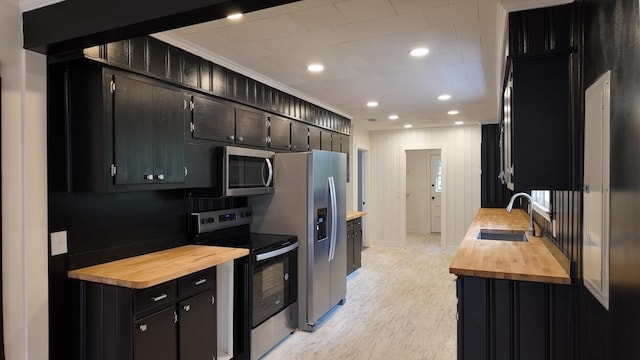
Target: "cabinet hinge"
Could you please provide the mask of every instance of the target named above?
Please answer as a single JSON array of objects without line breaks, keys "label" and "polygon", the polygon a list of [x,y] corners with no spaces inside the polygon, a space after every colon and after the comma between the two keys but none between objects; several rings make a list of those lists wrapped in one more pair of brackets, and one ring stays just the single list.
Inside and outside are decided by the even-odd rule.
[{"label": "cabinet hinge", "polygon": [[211,303],[212,305],[215,304],[215,298],[212,294],[211,299]]},{"label": "cabinet hinge", "polygon": [[265,138],[267,144],[270,144],[271,142],[271,137],[269,136],[267,136],[266,139]]},{"label": "cabinet hinge", "polygon": [[116,168],[115,164],[111,164],[110,173],[113,178],[115,176],[117,172],[117,168]]},{"label": "cabinet hinge", "polygon": [[188,170],[186,166],[184,168],[184,172],[185,178],[188,174]]},{"label": "cabinet hinge", "polygon": [[174,323],[177,323],[178,321],[178,316],[176,311],[174,311]]},{"label": "cabinet hinge", "polygon": [[195,125],[192,121],[190,124],[190,131],[193,133],[195,130]]},{"label": "cabinet hinge", "polygon": [[195,107],[195,105],[193,101],[190,101],[189,108],[190,106],[190,111],[193,111]]},{"label": "cabinet hinge", "polygon": [[116,85],[115,81],[112,80],[110,83],[110,91],[111,93],[115,93],[116,89]]},{"label": "cabinet hinge", "polygon": [[266,120],[266,127],[270,128],[271,127],[271,123],[270,120]]}]

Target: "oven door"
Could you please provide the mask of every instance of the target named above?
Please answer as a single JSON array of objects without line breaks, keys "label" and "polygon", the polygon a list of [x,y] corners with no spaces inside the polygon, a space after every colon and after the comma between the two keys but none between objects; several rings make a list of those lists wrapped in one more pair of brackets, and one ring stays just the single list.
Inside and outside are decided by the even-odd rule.
[{"label": "oven door", "polygon": [[269,251],[256,253],[254,263],[252,298],[252,328],[255,328],[297,300],[297,253],[298,243],[296,242],[276,249],[269,249]]},{"label": "oven door", "polygon": [[273,192],[273,162],[274,152],[226,146],[224,152],[224,166],[223,170],[224,192],[224,196],[241,196],[257,194],[264,194]]}]

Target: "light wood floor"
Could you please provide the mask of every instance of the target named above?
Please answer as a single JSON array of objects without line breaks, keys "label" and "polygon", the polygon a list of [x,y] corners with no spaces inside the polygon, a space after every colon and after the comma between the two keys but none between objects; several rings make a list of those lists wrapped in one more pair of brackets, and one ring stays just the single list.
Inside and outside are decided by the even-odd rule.
[{"label": "light wood floor", "polygon": [[345,305],[336,307],[322,321],[314,333],[298,331],[288,337],[263,357],[262,360],[349,360],[401,359],[406,360],[456,360],[456,304],[454,275],[447,273],[453,255],[440,253],[440,235],[411,235],[407,236],[407,249],[366,248],[362,254],[362,268],[350,276],[347,283],[347,300]]}]

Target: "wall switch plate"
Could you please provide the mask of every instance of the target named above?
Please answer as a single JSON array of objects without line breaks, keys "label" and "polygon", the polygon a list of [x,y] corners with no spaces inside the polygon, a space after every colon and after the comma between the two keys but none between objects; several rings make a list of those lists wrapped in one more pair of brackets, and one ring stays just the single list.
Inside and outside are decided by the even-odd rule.
[{"label": "wall switch plate", "polygon": [[61,255],[67,253],[67,231],[60,231],[56,232],[50,234],[51,244],[51,256]]}]

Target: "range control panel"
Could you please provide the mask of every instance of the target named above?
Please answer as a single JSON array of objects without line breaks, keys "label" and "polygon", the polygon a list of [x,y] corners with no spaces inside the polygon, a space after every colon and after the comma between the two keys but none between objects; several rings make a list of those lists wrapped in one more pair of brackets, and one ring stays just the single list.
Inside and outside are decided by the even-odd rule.
[{"label": "range control panel", "polygon": [[252,219],[252,212],[250,207],[245,207],[243,208],[228,209],[215,211],[195,213],[191,213],[191,220],[197,234],[201,234],[207,232],[251,223]]}]

